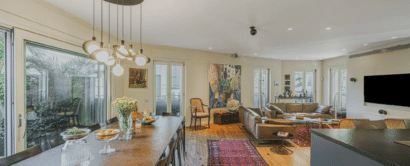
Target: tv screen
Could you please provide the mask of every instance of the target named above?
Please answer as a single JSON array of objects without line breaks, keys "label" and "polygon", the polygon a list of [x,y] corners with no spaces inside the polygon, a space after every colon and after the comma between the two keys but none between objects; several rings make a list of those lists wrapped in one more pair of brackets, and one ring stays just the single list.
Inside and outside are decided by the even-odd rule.
[{"label": "tv screen", "polygon": [[389,105],[405,106],[410,107],[410,74],[398,74],[394,75],[384,75],[364,76],[364,101],[369,103],[373,103]]}]

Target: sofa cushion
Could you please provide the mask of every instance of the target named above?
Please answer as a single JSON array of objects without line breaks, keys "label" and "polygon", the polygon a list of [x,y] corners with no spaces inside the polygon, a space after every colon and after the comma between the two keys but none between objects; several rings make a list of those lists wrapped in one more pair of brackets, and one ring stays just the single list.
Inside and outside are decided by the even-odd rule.
[{"label": "sofa cushion", "polygon": [[319,106],[318,103],[303,103],[302,106],[303,112],[306,113],[313,113],[317,110]]},{"label": "sofa cushion", "polygon": [[286,106],[287,113],[301,113],[302,111],[302,104],[300,103],[287,103]]},{"label": "sofa cushion", "polygon": [[269,107],[271,105],[273,105],[279,108],[284,112],[287,112],[286,107],[286,103],[269,103]]},{"label": "sofa cushion", "polygon": [[333,106],[326,105],[323,105],[319,106],[319,107],[316,111],[316,113],[326,114],[330,114],[330,110],[332,107]]},{"label": "sofa cushion", "polygon": [[251,107],[247,108],[251,110],[260,116],[263,116],[263,113],[260,108],[256,108]]},{"label": "sofa cushion", "polygon": [[286,125],[293,125],[295,122],[291,120],[279,119],[267,119],[266,118],[265,123],[270,124]]},{"label": "sofa cushion", "polygon": [[265,117],[272,118],[276,118],[276,115],[274,111],[273,111],[269,108],[265,107],[264,112]]},{"label": "sofa cushion", "polygon": [[308,113],[304,115],[305,117],[314,118],[331,119],[332,119],[332,116],[329,114],[312,113]]},{"label": "sofa cushion", "polygon": [[284,112],[282,109],[274,105],[271,105],[270,108],[271,110],[276,112],[276,114],[283,114]]},{"label": "sofa cushion", "polygon": [[293,116],[295,116],[295,114],[289,113],[283,113],[285,114],[280,114],[275,117],[278,119],[284,119],[284,117]]}]

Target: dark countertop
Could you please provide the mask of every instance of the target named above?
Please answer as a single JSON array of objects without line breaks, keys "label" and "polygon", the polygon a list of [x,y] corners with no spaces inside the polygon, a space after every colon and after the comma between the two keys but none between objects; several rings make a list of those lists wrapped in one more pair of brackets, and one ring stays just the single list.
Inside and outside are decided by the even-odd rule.
[{"label": "dark countertop", "polygon": [[344,147],[369,158],[378,162],[385,165],[390,165],[394,166],[399,165],[410,165],[410,147],[399,144],[393,142],[397,141],[410,141],[410,130],[408,129],[397,130],[393,129],[381,130],[366,130],[344,129],[336,129],[332,130],[328,129],[312,129],[311,133],[333,142]]}]

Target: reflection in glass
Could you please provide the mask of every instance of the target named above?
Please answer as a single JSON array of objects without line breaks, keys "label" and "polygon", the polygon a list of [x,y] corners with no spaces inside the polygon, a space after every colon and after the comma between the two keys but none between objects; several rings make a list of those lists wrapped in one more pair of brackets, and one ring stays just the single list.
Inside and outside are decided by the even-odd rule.
[{"label": "reflection in glass", "polygon": [[5,109],[4,105],[5,97],[5,81],[4,77],[5,73],[5,39],[2,35],[4,34],[0,34],[0,158],[3,156],[5,156],[4,150],[5,150],[5,125],[4,126],[5,118]]},{"label": "reflection in glass", "polygon": [[179,116],[182,111],[181,108],[182,110],[182,66],[176,65],[172,65],[171,68],[172,81],[171,84],[171,93],[172,97],[171,106],[171,112],[175,115]]},{"label": "reflection in glass", "polygon": [[41,145],[42,149],[48,149],[48,140],[59,137],[59,133],[68,128],[76,126],[84,127],[103,122],[106,112],[106,98],[105,67],[102,63],[86,58],[74,53],[31,43],[26,43],[25,60],[26,69],[25,73],[26,83],[26,107],[27,131],[26,136],[27,148],[37,145]]},{"label": "reflection in glass", "polygon": [[156,114],[158,115],[162,115],[163,112],[167,112],[167,69],[167,65],[159,64],[157,64],[155,65],[156,69],[156,110]]}]

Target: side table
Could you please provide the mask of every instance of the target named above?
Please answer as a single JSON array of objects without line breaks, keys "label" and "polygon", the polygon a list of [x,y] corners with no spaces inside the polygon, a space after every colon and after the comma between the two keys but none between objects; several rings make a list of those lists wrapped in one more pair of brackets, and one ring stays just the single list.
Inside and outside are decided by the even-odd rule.
[{"label": "side table", "polygon": [[238,112],[234,112],[232,113],[226,113],[222,114],[216,113],[214,115],[214,123],[216,124],[223,125],[221,124],[226,124],[239,123],[239,114]]},{"label": "side table", "polygon": [[284,139],[290,139],[294,138],[294,135],[290,134],[286,137],[284,137],[278,136],[278,133],[273,133],[273,136],[277,138],[281,139],[281,144],[278,151],[275,153],[279,153],[283,149],[291,151],[293,154],[293,151],[288,148],[284,146]]}]

